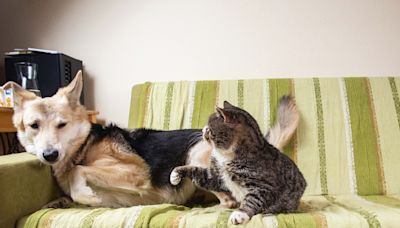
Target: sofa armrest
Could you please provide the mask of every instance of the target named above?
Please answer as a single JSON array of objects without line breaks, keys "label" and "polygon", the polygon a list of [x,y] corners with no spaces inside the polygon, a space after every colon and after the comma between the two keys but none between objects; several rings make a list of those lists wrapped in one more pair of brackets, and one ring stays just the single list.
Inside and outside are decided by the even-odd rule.
[{"label": "sofa armrest", "polygon": [[26,153],[19,153],[8,155],[0,156],[0,227],[14,227],[18,219],[39,209],[51,200],[55,199],[61,195],[61,192],[52,175],[50,167],[39,162],[34,155]]}]

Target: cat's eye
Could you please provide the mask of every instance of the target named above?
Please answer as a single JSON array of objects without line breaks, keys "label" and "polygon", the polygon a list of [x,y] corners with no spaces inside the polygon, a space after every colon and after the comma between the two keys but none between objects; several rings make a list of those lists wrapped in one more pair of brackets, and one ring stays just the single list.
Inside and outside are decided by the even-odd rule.
[{"label": "cat's eye", "polygon": [[66,126],[68,124],[64,122],[63,123],[59,123],[57,126],[58,129],[60,129]]},{"label": "cat's eye", "polygon": [[34,123],[29,126],[33,129],[38,129],[39,128],[39,124],[38,123]]}]

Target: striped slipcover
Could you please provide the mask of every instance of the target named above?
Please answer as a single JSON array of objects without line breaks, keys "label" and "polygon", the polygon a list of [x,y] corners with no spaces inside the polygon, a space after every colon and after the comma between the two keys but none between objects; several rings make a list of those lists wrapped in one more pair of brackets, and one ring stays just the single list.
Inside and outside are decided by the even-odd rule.
[{"label": "striped slipcover", "polygon": [[[226,100],[247,110],[256,118],[264,133],[275,122],[277,104],[281,95],[290,94],[295,97],[301,116],[300,125],[291,143],[282,151],[295,161],[306,178],[308,185],[298,213],[273,215],[274,216],[256,215],[246,226],[253,227],[400,227],[400,175],[400,77],[381,77],[379,78],[324,78],[243,80],[149,83],[133,86],[129,122],[129,127],[134,128],[143,127],[160,129],[201,128],[205,125],[209,114],[213,112],[216,105],[221,105]],[[61,225],[91,227],[146,227],[151,225],[177,227],[222,227],[231,226],[227,219],[232,210],[224,210],[216,207],[204,208],[189,208],[182,206],[163,204],[165,205],[146,206],[118,209],[101,208],[97,209],[82,208],[66,209],[47,209],[36,212],[26,220],[25,226],[56,227]]]}]

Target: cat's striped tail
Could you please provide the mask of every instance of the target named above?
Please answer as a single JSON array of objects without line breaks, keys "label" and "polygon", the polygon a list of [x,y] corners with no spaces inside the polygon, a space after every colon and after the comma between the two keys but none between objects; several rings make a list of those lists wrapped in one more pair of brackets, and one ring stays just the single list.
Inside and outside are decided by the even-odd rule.
[{"label": "cat's striped tail", "polygon": [[265,136],[268,142],[277,148],[282,151],[283,147],[289,142],[292,136],[297,129],[300,117],[295,102],[294,98],[290,96],[284,96],[280,99],[279,106],[277,112],[277,120],[274,126],[269,130]]}]

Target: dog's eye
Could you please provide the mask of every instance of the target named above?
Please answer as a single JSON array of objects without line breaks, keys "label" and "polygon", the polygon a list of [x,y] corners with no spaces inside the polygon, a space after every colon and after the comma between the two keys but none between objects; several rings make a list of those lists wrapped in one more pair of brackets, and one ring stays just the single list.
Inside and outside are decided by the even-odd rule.
[{"label": "dog's eye", "polygon": [[57,125],[57,128],[60,129],[66,126],[68,124],[66,123],[61,123]]},{"label": "dog's eye", "polygon": [[36,123],[34,123],[29,126],[33,129],[38,129],[39,127],[40,126]]}]

